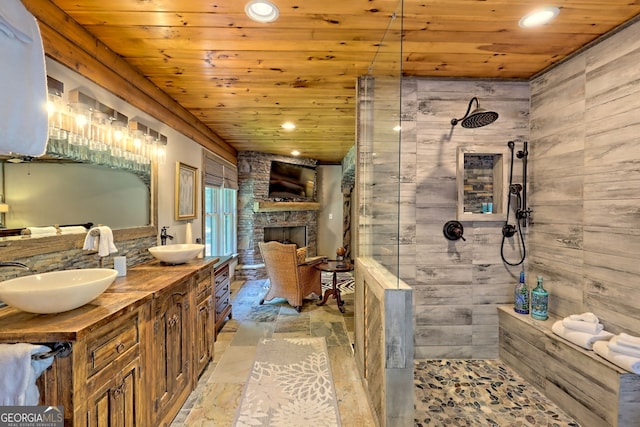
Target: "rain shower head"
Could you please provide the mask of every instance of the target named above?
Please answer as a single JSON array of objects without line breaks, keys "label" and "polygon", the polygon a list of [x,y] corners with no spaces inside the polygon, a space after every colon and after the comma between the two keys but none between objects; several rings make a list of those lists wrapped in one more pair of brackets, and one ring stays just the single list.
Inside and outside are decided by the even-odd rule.
[{"label": "rain shower head", "polygon": [[[461,122],[461,126],[467,128],[477,128],[485,126],[494,122],[498,117],[498,113],[480,108],[478,99],[474,96],[470,101],[465,115],[460,119],[453,118],[451,121],[452,126],[454,126]],[[470,113],[472,104],[475,100],[476,105],[476,109]]]}]

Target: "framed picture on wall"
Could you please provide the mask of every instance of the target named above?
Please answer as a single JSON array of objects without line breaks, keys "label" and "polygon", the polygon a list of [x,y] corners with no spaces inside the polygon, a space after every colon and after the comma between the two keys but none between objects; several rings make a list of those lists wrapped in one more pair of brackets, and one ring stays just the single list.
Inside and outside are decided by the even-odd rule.
[{"label": "framed picture on wall", "polygon": [[197,173],[198,169],[180,162],[176,162],[176,169],[175,198],[175,220],[190,220],[197,218],[197,196],[198,192],[197,187]]}]

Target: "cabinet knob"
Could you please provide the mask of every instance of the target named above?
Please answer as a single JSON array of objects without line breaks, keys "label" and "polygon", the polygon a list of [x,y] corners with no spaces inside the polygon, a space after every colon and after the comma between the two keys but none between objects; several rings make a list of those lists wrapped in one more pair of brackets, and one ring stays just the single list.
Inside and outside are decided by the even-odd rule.
[{"label": "cabinet knob", "polygon": [[125,345],[123,343],[119,342],[116,346],[115,349],[117,353],[120,353],[125,349]]}]

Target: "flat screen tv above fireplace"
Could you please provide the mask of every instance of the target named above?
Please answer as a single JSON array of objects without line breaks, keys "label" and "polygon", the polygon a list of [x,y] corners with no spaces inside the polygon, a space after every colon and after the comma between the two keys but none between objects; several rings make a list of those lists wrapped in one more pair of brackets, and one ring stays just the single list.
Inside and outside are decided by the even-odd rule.
[{"label": "flat screen tv above fireplace", "polygon": [[269,192],[268,197],[275,200],[306,201],[314,201],[316,177],[316,172],[315,168],[296,164],[282,162],[273,160],[271,164],[269,180]]}]

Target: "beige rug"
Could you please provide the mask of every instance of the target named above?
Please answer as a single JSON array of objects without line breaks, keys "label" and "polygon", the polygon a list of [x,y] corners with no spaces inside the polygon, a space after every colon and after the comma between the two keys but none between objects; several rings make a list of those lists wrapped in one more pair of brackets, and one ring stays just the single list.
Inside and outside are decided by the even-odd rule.
[{"label": "beige rug", "polygon": [[277,427],[340,426],[340,418],[338,410],[335,389],[330,369],[326,342],[324,337],[316,338],[298,338],[262,339],[258,344],[256,357],[236,415],[234,426],[270,426]]}]

